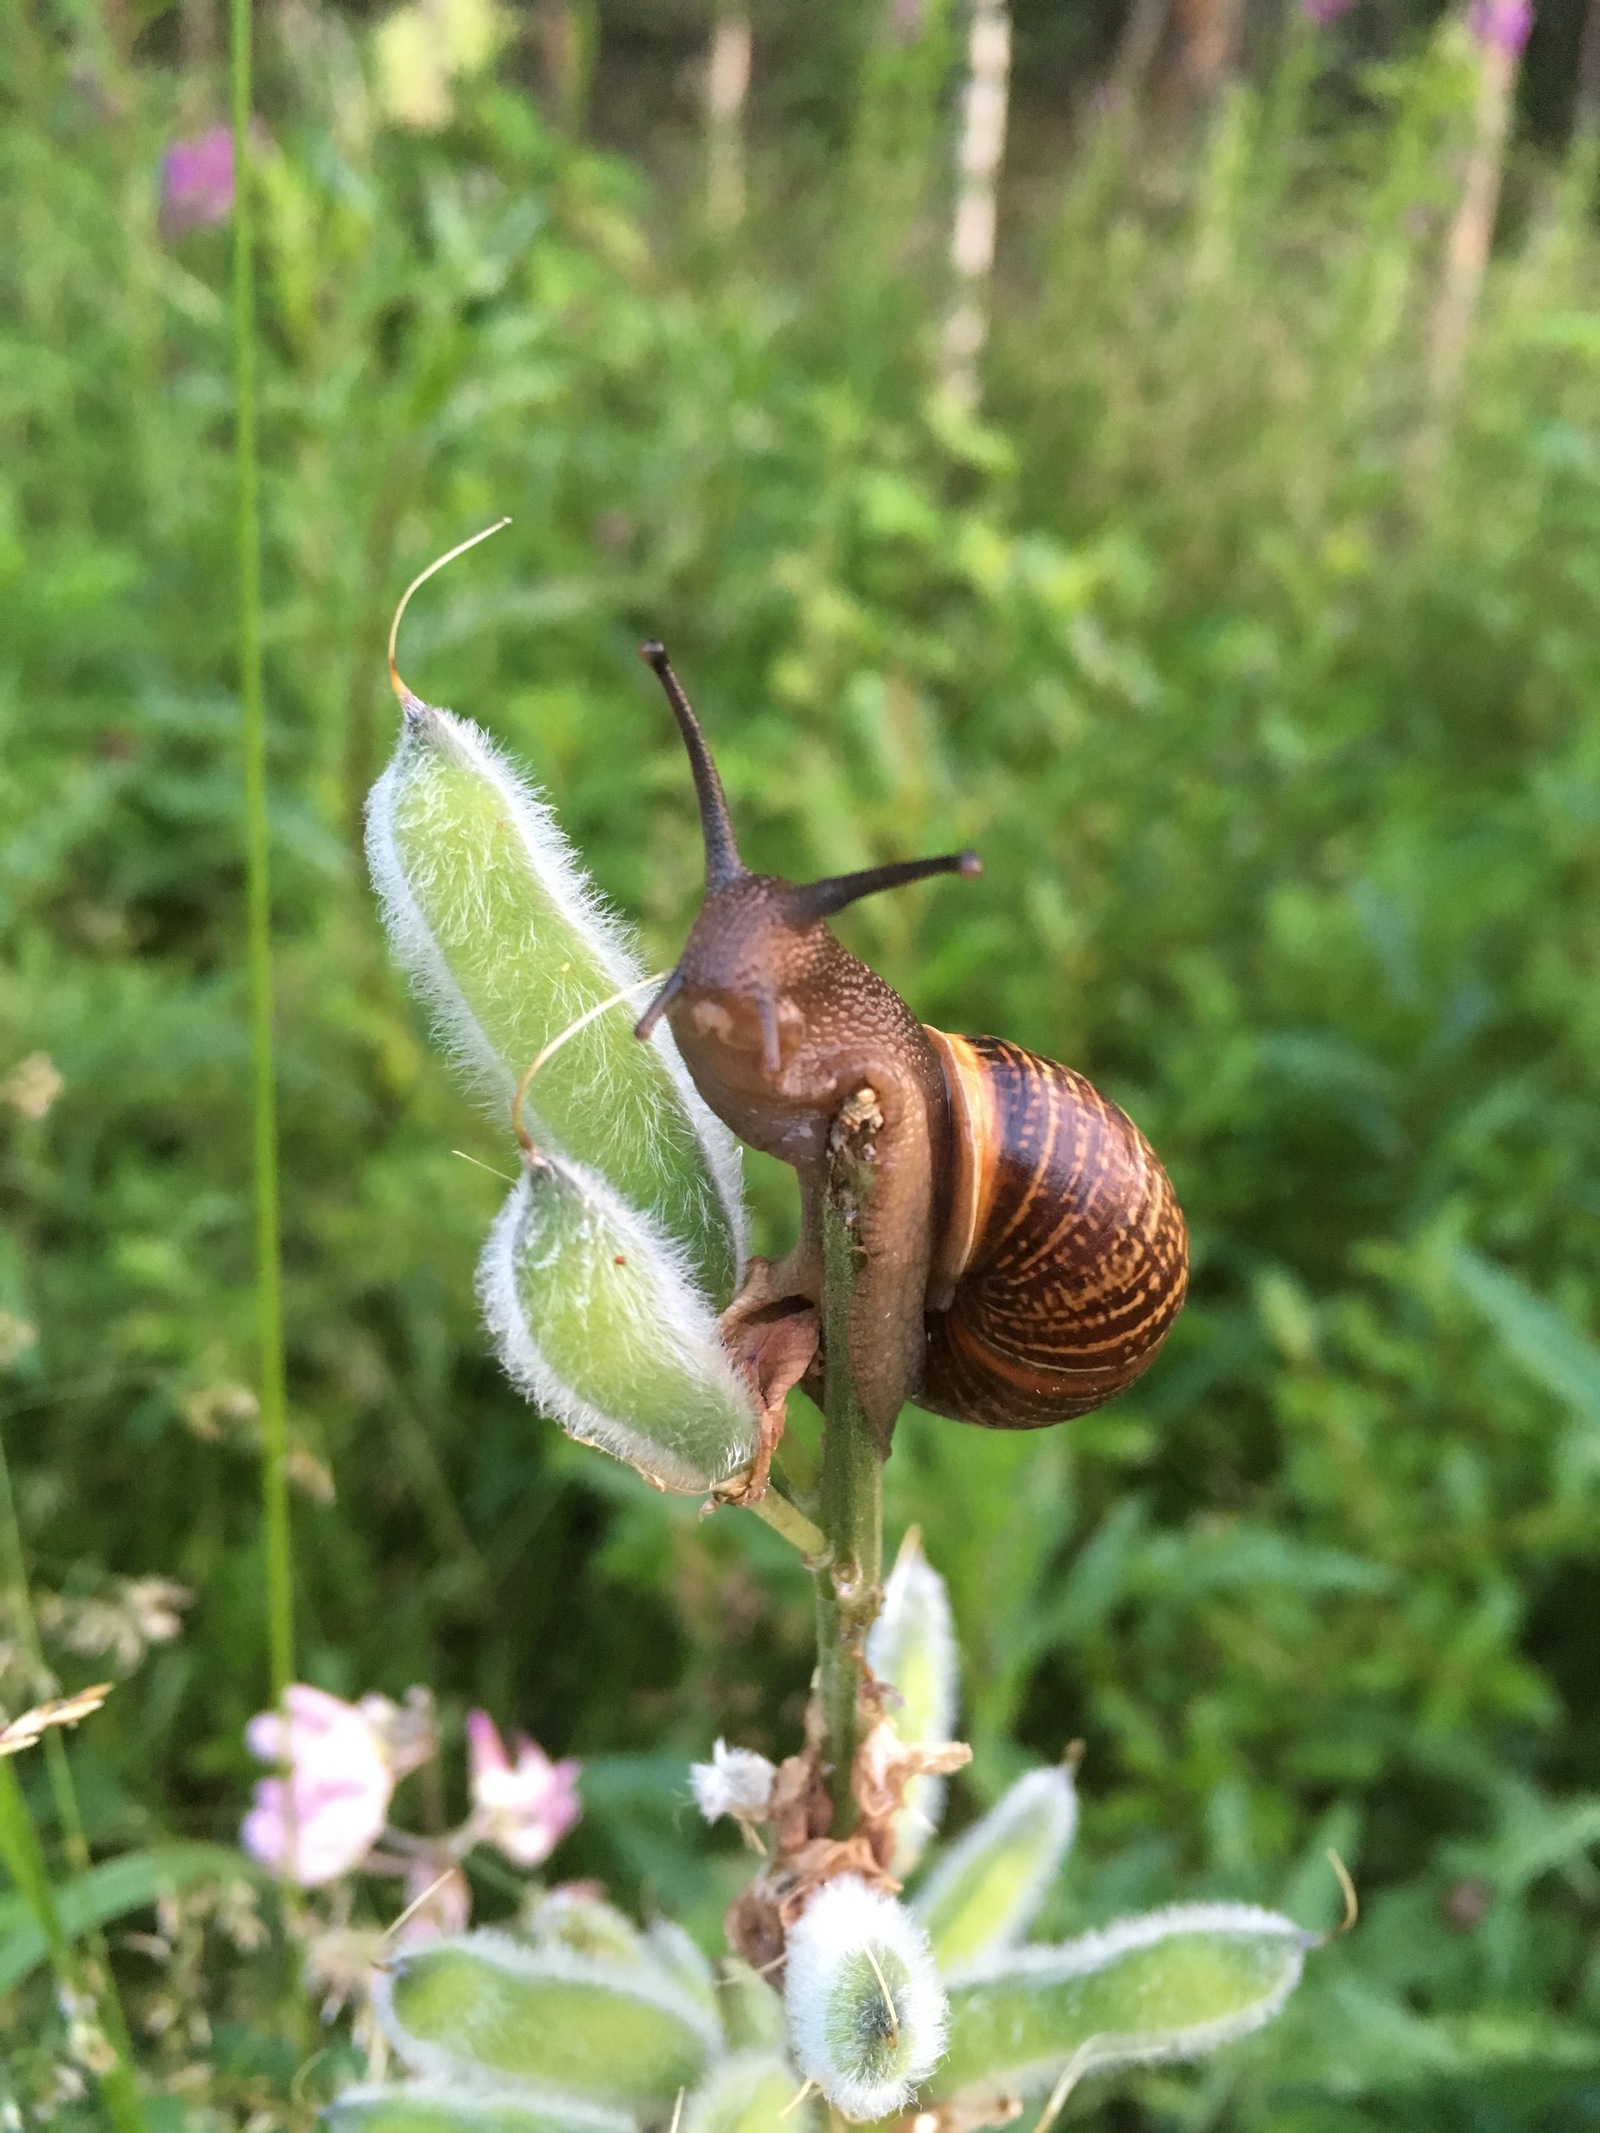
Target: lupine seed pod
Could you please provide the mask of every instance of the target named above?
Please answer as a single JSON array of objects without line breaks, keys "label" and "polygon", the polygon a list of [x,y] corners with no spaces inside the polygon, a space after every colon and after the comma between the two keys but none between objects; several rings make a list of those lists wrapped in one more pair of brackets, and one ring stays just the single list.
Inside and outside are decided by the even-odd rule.
[{"label": "lupine seed pod", "polygon": [[937,2065],[944,2051],[946,2005],[927,1935],[906,1909],[852,1874],[824,1883],[788,1935],[785,1988],[792,2045],[799,2068],[843,2117],[868,2122],[901,2109]]},{"label": "lupine seed pod", "polygon": [[664,2119],[680,2089],[692,2087],[723,2043],[716,2019],[652,1967],[583,1958],[558,1947],[534,1950],[498,1932],[485,1931],[426,1943],[392,1956],[375,2003],[386,2032],[403,2063],[432,2083],[480,2088],[523,2083],[576,2098],[585,2106],[626,2110]]},{"label": "lupine seed pod", "polygon": [[626,1915],[579,1883],[536,1892],[525,1903],[521,1926],[532,1945],[539,1948],[561,1948],[582,1956],[625,1963],[645,1960],[644,1940],[637,1926]]},{"label": "lupine seed pod", "polygon": [[[430,1008],[442,1039],[508,1120],[519,1078],[553,1039],[613,994],[640,987],[644,975],[618,922],[604,907],[547,807],[476,725],[420,701],[400,683],[404,716],[398,747],[367,802],[367,854],[395,954]],[[625,1006],[590,1021],[550,1060],[525,1098],[524,1115],[533,1138],[552,1154],[589,1166],[682,1246],[694,1278],[718,1309],[729,1301],[742,1263],[744,1229],[738,1148],[692,1087],[669,1033],[637,1044]]]},{"label": "lupine seed pod", "polygon": [[797,2133],[813,2133],[819,2116],[814,2097],[796,2104],[797,2077],[784,2059],[776,2053],[754,2051],[735,2054],[713,2069],[685,2102],[681,2133]]},{"label": "lupine seed pod", "polygon": [[333,2133],[637,2133],[636,2122],[624,2113],[587,2107],[559,2095],[544,2096],[526,2089],[464,2093],[459,2085],[439,2086],[420,2084],[401,2087],[358,2087],[345,2090],[322,2112],[322,2123]]},{"label": "lupine seed pod", "polygon": [[754,2050],[775,2054],[787,2044],[784,2003],[770,1981],[737,1956],[729,1956],[721,1963],[718,1991],[718,2004],[729,2044],[735,2051]]},{"label": "lupine seed pod", "polygon": [[576,1438],[624,1460],[662,1488],[693,1494],[714,1490],[751,1467],[761,1434],[750,1395],[727,1359],[715,1319],[693,1281],[684,1254],[594,1173],[574,1164],[535,1153],[492,1229],[479,1268],[479,1297],[506,1370],[521,1390]]},{"label": "lupine seed pod", "polygon": [[[957,1712],[958,1658],[948,1594],[942,1577],[927,1563],[916,1528],[906,1533],[885,1588],[882,1608],[868,1635],[867,1659],[875,1675],[898,1693],[899,1704],[890,1703],[888,1714],[902,1743],[933,1746],[951,1741]],[[904,1804],[895,1817],[895,1849],[890,1871],[902,1881],[909,1875],[942,1817],[945,1787],[941,1777],[915,1776],[907,1785]]]},{"label": "lupine seed pod", "polygon": [[1068,1768],[1054,1767],[1029,1772],[943,1856],[916,1895],[912,1908],[931,1938],[941,1969],[948,1973],[1017,1942],[1031,1923],[1053,1884],[1076,1833],[1078,1814],[1075,1786]]},{"label": "lupine seed pod", "polygon": [[1024,2094],[1046,2091],[1069,2067],[1078,2072],[1201,2056],[1262,2026],[1276,2015],[1300,1978],[1305,1952],[1320,1940],[1280,1915],[1243,1904],[1184,1905],[1129,1919],[1056,1947],[1030,1947],[1001,1953],[949,1983],[949,2050],[931,2085],[936,2096]]},{"label": "lupine seed pod", "polygon": [[637,1964],[656,1971],[700,2005],[713,2025],[720,2020],[716,1977],[709,1962],[685,1930],[675,1921],[656,1918],[643,1932],[622,1912],[578,1883],[561,1885],[530,1897],[523,1911],[523,1929],[532,1945],[541,1949],[557,1949],[613,1963]]},{"label": "lupine seed pod", "polygon": [[675,1921],[659,1918],[652,1921],[645,1931],[646,1956],[664,1976],[698,2004],[714,2026],[721,2021],[721,2011],[716,1975],[711,1965],[690,1934]]}]

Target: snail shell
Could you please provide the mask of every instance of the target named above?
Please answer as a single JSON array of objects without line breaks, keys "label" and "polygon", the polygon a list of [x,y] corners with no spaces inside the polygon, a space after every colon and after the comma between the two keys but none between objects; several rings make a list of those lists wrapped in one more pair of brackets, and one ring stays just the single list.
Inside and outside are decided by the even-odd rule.
[{"label": "snail shell", "polygon": [[1080,1074],[1000,1039],[951,1035],[927,1029],[945,1071],[952,1121],[948,1216],[928,1295],[926,1362],[917,1404],[935,1413],[992,1428],[1034,1428],[1083,1414],[1130,1385],[1151,1363],[1185,1298],[1188,1264],[1187,1230],[1169,1180],[1139,1128]]}]

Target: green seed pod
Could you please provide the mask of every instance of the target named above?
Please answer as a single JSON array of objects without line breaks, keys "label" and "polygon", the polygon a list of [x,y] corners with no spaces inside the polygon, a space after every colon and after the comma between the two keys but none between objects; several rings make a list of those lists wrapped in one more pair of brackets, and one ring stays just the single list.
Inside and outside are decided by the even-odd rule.
[{"label": "green seed pod", "polygon": [[[418,700],[399,683],[404,714],[400,744],[367,802],[367,854],[395,954],[432,1011],[440,1036],[507,1119],[519,1079],[546,1046],[591,1010],[628,988],[641,991],[645,976],[617,920],[605,909],[547,807],[476,725]],[[743,1257],[744,1223],[738,1146],[697,1095],[665,1028],[642,1044],[631,1035],[634,1017],[620,1010],[598,1015],[550,1057],[527,1096],[523,1112],[534,1139],[552,1154],[592,1168],[681,1247],[694,1279],[718,1309],[730,1299]]]},{"label": "green seed pod", "polygon": [[555,1948],[617,1964],[649,1966],[700,2005],[713,2026],[720,2020],[716,1978],[709,1962],[684,1929],[673,1921],[657,1918],[643,1932],[615,1906],[577,1886],[567,1885],[536,1894],[524,1911],[524,1931],[535,1948]]},{"label": "green seed pod", "polygon": [[1057,1875],[1077,1830],[1077,1799],[1070,1772],[1060,1766],[1029,1772],[939,1861],[911,1903],[914,1912],[930,1935],[941,1970],[947,1973],[1019,1940],[1035,1917]]},{"label": "green seed pod", "polygon": [[662,1918],[651,1921],[643,1940],[646,1955],[667,1978],[704,2010],[713,2025],[721,2021],[720,2000],[716,1976],[710,1963],[686,1930],[674,1921]]},{"label": "green seed pod", "polygon": [[428,1942],[394,1957],[376,2004],[386,2032],[403,2062],[437,2086],[521,2082],[577,2097],[584,2104],[656,2115],[670,2107],[679,2090],[693,2085],[723,2042],[716,2020],[651,1966],[589,1959],[559,1948],[535,1950],[492,1930]]},{"label": "green seed pod", "polygon": [[759,1443],[759,1423],[749,1394],[725,1355],[715,1318],[691,1279],[684,1254],[595,1174],[569,1162],[535,1154],[492,1229],[479,1268],[479,1297],[505,1367],[519,1388],[577,1439],[610,1451],[665,1489],[698,1494],[714,1489],[750,1467]]},{"label": "green seed pod", "polygon": [[1305,1951],[1319,1939],[1279,1915],[1245,1905],[1184,1905],[1126,1920],[1059,1946],[1020,1949],[997,1955],[949,1984],[949,2049],[931,2087],[937,2096],[1039,2093],[1066,2073],[1201,2056],[1262,2026],[1278,2013],[1301,1976]]},{"label": "green seed pod", "polygon": [[531,1943],[538,1948],[562,1948],[579,1955],[623,1963],[644,1961],[646,1948],[640,1931],[626,1915],[599,1897],[586,1893],[581,1887],[559,1886],[547,1891],[537,1891],[527,1903],[523,1916],[523,1929]]},{"label": "green seed pod", "polygon": [[334,2133],[637,2133],[636,2121],[623,2113],[590,2108],[558,2096],[542,2096],[531,2090],[466,2094],[457,2085],[448,2088],[421,2085],[401,2087],[360,2087],[347,2090],[323,2110],[323,2123]]},{"label": "green seed pod", "polygon": [[792,2046],[800,2069],[843,2117],[869,2122],[901,2109],[941,2058],[945,2039],[945,2000],[926,1935],[904,1908],[853,1875],[827,1882],[813,1897],[787,1938],[785,1990]]},{"label": "green seed pod", "polygon": [[[958,1688],[958,1659],[950,1606],[944,1581],[925,1559],[915,1527],[905,1535],[885,1588],[882,1608],[868,1635],[867,1659],[877,1677],[897,1690],[901,1702],[887,1713],[901,1742],[911,1745],[939,1745],[954,1738]],[[941,1778],[920,1774],[907,1785],[904,1804],[895,1817],[895,1849],[891,1871],[902,1881],[911,1873],[942,1816],[946,1786]]]},{"label": "green seed pod", "polygon": [[770,1982],[737,1956],[725,1957],[719,1971],[718,2002],[730,2046],[736,2051],[761,2050],[770,2055],[781,2050],[787,2037],[783,2000]]},{"label": "green seed pod", "polygon": [[815,2133],[819,2115],[811,2099],[796,2105],[799,2082],[789,2063],[774,2053],[758,2052],[738,2053],[714,2069],[686,2101],[681,2133],[792,2133]]}]

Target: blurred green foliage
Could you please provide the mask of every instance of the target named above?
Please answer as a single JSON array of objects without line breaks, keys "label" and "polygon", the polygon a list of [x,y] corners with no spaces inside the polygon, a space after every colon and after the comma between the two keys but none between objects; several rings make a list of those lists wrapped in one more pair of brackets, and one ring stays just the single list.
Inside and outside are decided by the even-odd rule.
[{"label": "blurred green foliage", "polygon": [[[1571,2130],[1600,2123],[1600,1354],[1590,1338],[1600,1281],[1600,266],[1590,148],[1518,162],[1462,404],[1443,438],[1425,392],[1426,333],[1470,85],[1449,37],[1330,75],[1341,40],[1301,40],[1186,131],[1140,135],[1088,114],[1007,241],[984,420],[954,416],[928,389],[940,304],[943,77],[826,25],[853,71],[818,149],[815,81],[800,64],[761,154],[795,128],[795,183],[760,187],[745,231],[715,246],[688,200],[551,131],[509,64],[426,138],[381,123],[358,36],[335,14],[284,10],[267,53],[262,347],[270,710],[300,1674],[342,1694],[425,1681],[588,1759],[588,1818],[557,1863],[684,1914],[709,1945],[742,1865],[691,1828],[682,1766],[719,1732],[780,1754],[796,1736],[812,1635],[803,1576],[755,1521],[659,1499],[528,1412],[491,1367],[470,1288],[509,1136],[457,1094],[387,960],[358,852],[361,802],[391,742],[382,637],[406,577],[503,509],[516,523],[418,598],[403,652],[415,688],[480,720],[543,781],[596,874],[664,968],[695,904],[699,843],[687,774],[634,642],[664,635],[708,726],[751,860],[801,877],[973,841],[987,873],[864,907],[841,928],[933,1023],[1001,1033],[1082,1067],[1131,1111],[1170,1164],[1195,1238],[1193,1298],[1160,1364],[1132,1395],[1072,1428],[1010,1439],[908,1415],[888,1475],[892,1524],[918,1520],[952,1591],[965,1663],[966,1813],[1081,1736],[1084,1836],[1054,1933],[1177,1896],[1261,1899],[1331,1924],[1335,1844],[1364,1891],[1362,1927],[1316,1963],[1286,2020],[1197,2077],[1150,2073],[1072,2105],[1102,2128]],[[238,713],[233,691],[226,231],[160,233],[160,148],[204,116],[204,77],[12,8],[0,53],[0,723],[0,1074],[44,1051],[65,1079],[46,1117],[4,1108],[0,1307],[23,1325],[0,1408],[36,1579],[68,1595],[159,1572],[199,1592],[185,1638],[158,1650],[72,1747],[95,1847],[232,1833],[250,1773],[240,1734],[266,1690],[254,1463]],[[284,2079],[290,2019],[235,1965],[218,2060]],[[786,1176],[750,1166],[767,1241],[791,1220]]]}]

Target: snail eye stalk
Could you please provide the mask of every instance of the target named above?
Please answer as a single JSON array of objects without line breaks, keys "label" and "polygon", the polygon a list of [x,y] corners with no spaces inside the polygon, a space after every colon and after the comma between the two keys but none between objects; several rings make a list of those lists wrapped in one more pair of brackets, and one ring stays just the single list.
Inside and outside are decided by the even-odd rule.
[{"label": "snail eye stalk", "polygon": [[867,896],[942,874],[957,874],[969,879],[982,873],[982,863],[976,851],[967,851],[889,864],[790,888],[785,895],[785,912],[793,924],[804,925],[820,921]]},{"label": "snail eye stalk", "polygon": [[656,672],[675,716],[689,756],[701,817],[705,854],[707,889],[722,888],[748,872],[740,857],[722,784],[700,724],[660,642],[652,641],[641,645],[638,656]]}]

